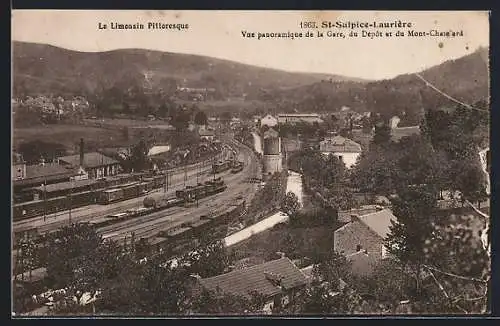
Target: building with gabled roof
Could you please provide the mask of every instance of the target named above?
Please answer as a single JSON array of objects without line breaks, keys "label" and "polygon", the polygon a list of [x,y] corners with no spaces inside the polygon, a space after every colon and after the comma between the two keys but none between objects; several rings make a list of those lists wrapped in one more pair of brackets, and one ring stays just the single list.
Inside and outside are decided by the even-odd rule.
[{"label": "building with gabled roof", "polygon": [[385,239],[389,233],[392,222],[397,220],[390,209],[381,209],[376,212],[360,216],[355,214],[351,215],[351,221],[334,232],[334,250],[347,256],[358,252],[363,251],[372,256],[375,261],[379,261],[387,256],[387,249],[384,244]]},{"label": "building with gabled roof", "polygon": [[77,168],[79,177],[76,179],[86,179],[84,178],[98,179],[118,174],[120,170],[120,163],[116,160],[110,157],[103,155],[102,153],[96,152],[85,153],[83,139],[80,139],[80,145],[79,154],[67,156],[59,157],[58,162],[63,166]]},{"label": "building with gabled roof", "polygon": [[347,168],[351,168],[356,162],[358,158],[362,151],[361,145],[347,138],[337,135],[337,136],[325,138],[324,140],[320,142],[320,150],[323,155],[334,155],[344,162]]},{"label": "building with gabled roof", "polygon": [[268,114],[266,115],[260,119],[260,126],[261,128],[265,125],[269,127],[273,127],[277,125],[278,123],[278,119],[272,115],[270,114]]},{"label": "building with gabled roof", "polygon": [[270,312],[275,305],[285,305],[297,295],[300,290],[304,289],[308,282],[307,278],[295,264],[288,257],[284,257],[279,259],[271,261],[212,277],[198,280],[199,284],[203,288],[210,291],[220,292],[243,297],[250,299],[252,293],[258,293],[266,298],[265,312]]}]

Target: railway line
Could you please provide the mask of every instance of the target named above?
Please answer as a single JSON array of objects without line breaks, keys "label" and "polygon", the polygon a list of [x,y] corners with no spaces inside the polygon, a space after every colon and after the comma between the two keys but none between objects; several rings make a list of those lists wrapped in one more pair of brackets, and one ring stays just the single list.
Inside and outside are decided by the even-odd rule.
[{"label": "railway line", "polygon": [[[194,202],[188,207],[176,206],[160,211],[122,221],[96,229],[98,233],[107,238],[121,242],[126,238],[130,239],[133,232],[136,239],[156,237],[160,231],[165,231],[176,227],[186,222],[197,222],[203,215],[216,216],[229,209],[237,199],[249,199],[248,195],[253,195],[256,185],[245,181],[249,178],[257,176],[259,172],[259,165],[252,151],[238,143],[234,142],[239,149],[238,157],[244,164],[243,170],[235,174],[228,171],[217,174],[217,176],[222,176],[228,188],[223,192],[216,195],[200,199],[197,206]],[[116,205],[96,206],[106,208],[98,212],[85,213],[72,219],[73,222],[85,222],[99,219],[111,214],[142,206],[143,197],[117,203]],[[172,197],[177,189],[182,189],[185,185],[194,184],[198,181],[202,182],[209,179],[206,171],[201,179],[197,181],[196,170],[185,183],[182,173],[179,181],[169,189],[172,193],[165,196]],[[58,228],[67,223],[67,219],[63,220],[38,225],[38,231],[47,232]],[[16,255],[14,249],[12,257]],[[16,225],[18,229],[23,226]]]},{"label": "railway line", "polygon": [[[89,205],[72,211],[71,223],[84,222],[135,207],[142,206],[142,201],[147,195],[108,205]],[[50,215],[44,220],[43,216],[40,216],[13,222],[13,231],[17,232],[33,228],[37,228],[38,233],[44,233],[61,227],[69,223],[69,211],[56,213],[56,216]],[[176,190],[183,189],[184,183],[188,184],[196,181],[197,176],[201,177],[210,172],[211,166],[207,163],[203,163],[202,167],[198,166],[189,167],[184,173],[184,170],[178,170],[177,174],[173,174],[169,180],[169,195],[172,196]],[[184,182],[185,173],[187,176],[187,180]],[[57,219],[51,221],[53,218]]]},{"label": "railway line", "polygon": [[198,207],[188,207],[190,208],[176,207],[170,208],[163,211],[144,216],[121,222],[98,229],[98,231],[103,237],[118,241],[122,241],[126,237],[130,237],[133,232],[136,239],[154,237],[161,231],[176,227],[186,222],[194,222],[200,219],[201,215],[213,215],[218,214],[211,209],[217,206],[217,211],[221,212],[229,208],[234,202],[235,197],[244,196],[252,192],[255,185],[243,182],[249,174],[254,174],[258,172],[258,166],[252,152],[244,149],[239,153],[244,154],[244,170],[237,174],[231,174],[221,173],[220,175],[225,174],[224,180],[228,187],[226,191],[217,195],[199,200]]}]

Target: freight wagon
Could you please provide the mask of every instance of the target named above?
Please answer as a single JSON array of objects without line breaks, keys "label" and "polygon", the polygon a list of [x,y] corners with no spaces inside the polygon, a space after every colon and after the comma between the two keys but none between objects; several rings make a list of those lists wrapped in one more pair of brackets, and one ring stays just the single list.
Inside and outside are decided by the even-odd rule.
[{"label": "freight wagon", "polygon": [[243,162],[235,162],[233,165],[232,170],[231,168],[231,173],[237,173],[242,171],[244,166]]},{"label": "freight wagon", "polygon": [[158,232],[158,237],[162,237],[166,238],[170,241],[174,241],[182,239],[186,239],[192,235],[192,231],[191,227],[187,226],[180,226],[167,230]]},{"label": "freight wagon", "polygon": [[124,197],[124,193],[123,189],[119,188],[113,188],[115,189],[110,189],[102,191],[99,199],[99,203],[104,204],[109,204],[115,202],[121,201]]},{"label": "freight wagon", "polygon": [[218,162],[213,164],[212,167],[212,174],[219,173],[229,170],[231,167],[231,161],[224,161],[222,162]]}]

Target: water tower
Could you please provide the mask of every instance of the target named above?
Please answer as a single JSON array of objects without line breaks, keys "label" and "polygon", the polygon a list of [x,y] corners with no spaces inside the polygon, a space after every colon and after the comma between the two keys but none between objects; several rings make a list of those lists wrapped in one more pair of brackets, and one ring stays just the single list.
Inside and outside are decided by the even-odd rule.
[{"label": "water tower", "polygon": [[281,140],[278,133],[274,129],[270,129],[264,133],[263,150],[263,171],[265,175],[272,174],[283,171],[282,170]]}]

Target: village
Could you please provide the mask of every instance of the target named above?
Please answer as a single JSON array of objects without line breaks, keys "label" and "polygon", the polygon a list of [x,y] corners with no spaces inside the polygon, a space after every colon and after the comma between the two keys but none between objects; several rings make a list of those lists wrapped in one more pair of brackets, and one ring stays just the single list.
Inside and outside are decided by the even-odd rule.
[{"label": "village", "polygon": [[[71,40],[48,23],[65,19],[69,27],[84,16],[95,29],[103,20],[88,12],[74,13],[76,19],[66,19],[64,11],[29,12],[20,10],[13,15],[13,63],[11,173],[11,254],[12,316],[18,318],[70,317],[123,318],[146,317],[191,318],[241,316],[251,317],[461,315],[468,316],[491,313],[492,298],[491,200],[490,98],[487,32],[466,44],[459,38],[448,39],[445,47],[434,35],[428,44],[420,38],[382,38],[396,31],[390,22],[406,22],[419,29],[452,30],[460,23],[464,31],[476,26],[463,18],[474,13],[447,13],[449,20],[422,13],[394,14],[382,11],[374,21],[368,13],[339,12],[334,20],[322,15],[280,14],[291,36],[322,22],[349,22],[349,33],[333,31],[324,38],[271,38],[277,25],[266,25],[251,12],[240,12],[241,22],[234,12],[123,12],[105,21],[178,21],[190,29],[157,34],[140,29],[128,31],[129,37],[117,37],[118,30],[86,32],[91,42],[80,40],[76,28],[71,29]],[[259,40],[239,34],[247,30],[259,30],[268,36]],[[476,14],[478,31],[488,23],[488,14]],[[221,26],[239,26],[235,33],[221,32]],[[356,26],[356,22],[376,21],[371,27]],[[208,18],[221,24],[199,24]],[[356,41],[352,33],[367,34]],[[429,52],[427,56],[416,56],[422,49]],[[216,47],[213,36],[221,37]]]}]

